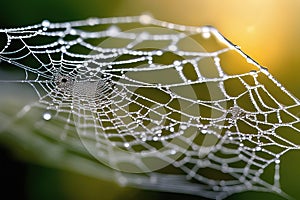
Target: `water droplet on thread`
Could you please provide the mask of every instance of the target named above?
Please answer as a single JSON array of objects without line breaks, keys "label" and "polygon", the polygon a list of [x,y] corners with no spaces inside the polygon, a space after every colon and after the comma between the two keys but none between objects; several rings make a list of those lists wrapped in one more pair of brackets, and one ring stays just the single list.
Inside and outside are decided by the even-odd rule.
[{"label": "water droplet on thread", "polygon": [[263,149],[259,146],[254,149],[257,151],[261,151]]},{"label": "water droplet on thread", "polygon": [[172,149],[171,148],[170,153],[172,155],[174,155],[178,152],[176,150]]},{"label": "water droplet on thread", "polygon": [[42,26],[47,27],[49,27],[50,23],[48,20],[44,20],[42,23]]},{"label": "water droplet on thread", "polygon": [[171,51],[176,51],[177,50],[177,46],[175,45],[171,45],[167,48]]},{"label": "water droplet on thread", "polygon": [[113,25],[113,26],[110,27],[107,31],[107,33],[111,36],[117,36],[119,34],[120,30],[118,27]]},{"label": "water droplet on thread", "polygon": [[122,187],[126,186],[127,182],[127,179],[125,177],[121,176],[119,176],[117,180],[121,187],[122,185]]},{"label": "water droplet on thread", "polygon": [[187,126],[186,125],[182,125],[179,127],[183,130],[186,130],[187,128]]},{"label": "water droplet on thread", "polygon": [[174,132],[174,130],[175,132],[174,127],[170,127],[169,130],[170,132]]},{"label": "water droplet on thread", "polygon": [[211,36],[210,32],[206,31],[202,33],[202,37],[206,39],[210,38]]},{"label": "water droplet on thread", "polygon": [[45,112],[43,115],[43,119],[47,121],[49,121],[52,117],[52,116],[49,112]]},{"label": "water droplet on thread", "polygon": [[140,23],[145,24],[150,24],[152,21],[153,20],[151,16],[146,14],[142,14],[144,15],[141,15],[139,19]]}]

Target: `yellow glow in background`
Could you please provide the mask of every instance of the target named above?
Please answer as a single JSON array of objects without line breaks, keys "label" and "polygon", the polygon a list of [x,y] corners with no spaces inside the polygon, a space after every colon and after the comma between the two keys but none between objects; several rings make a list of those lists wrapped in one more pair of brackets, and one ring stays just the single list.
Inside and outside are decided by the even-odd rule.
[{"label": "yellow glow in background", "polygon": [[[90,17],[130,16],[145,13],[149,13],[158,19],[186,25],[213,25],[232,42],[238,45],[249,55],[262,65],[268,67],[271,74],[299,99],[300,95],[300,70],[299,66],[300,62],[299,52],[300,46],[300,0],[294,0],[177,0],[125,0],[121,1],[113,0],[87,0],[83,1],[73,0],[55,0],[49,1],[30,0],[26,1],[2,1],[0,8],[0,28],[21,26],[38,23],[45,19],[52,21],[66,21],[82,19]],[[186,199],[193,200],[202,198],[187,195],[167,194],[151,192],[142,192],[132,189],[123,189],[113,184],[73,174],[55,171],[31,166],[28,173],[30,185],[26,186],[30,194],[30,199],[37,199],[48,197],[38,192],[50,190],[59,186],[52,185],[59,183],[60,189],[56,189],[63,194],[54,196],[60,199],[99,199],[103,200],[114,199],[134,199],[153,200],[170,198],[175,199]],[[300,153],[292,152],[283,157],[282,165],[282,188],[296,199],[300,199],[299,185],[300,181]],[[253,193],[233,195],[230,199],[283,199],[271,194]],[[48,194],[49,199],[54,197]],[[58,177],[53,181],[53,177]]]}]

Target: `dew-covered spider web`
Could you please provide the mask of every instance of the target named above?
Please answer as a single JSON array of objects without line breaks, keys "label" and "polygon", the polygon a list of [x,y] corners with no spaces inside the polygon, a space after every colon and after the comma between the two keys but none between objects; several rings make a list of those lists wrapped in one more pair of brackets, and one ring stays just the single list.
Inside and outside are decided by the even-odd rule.
[{"label": "dew-covered spider web", "polygon": [[[49,157],[68,151],[97,164],[102,171],[98,176],[117,181],[121,184],[154,190],[191,194],[216,199],[223,199],[232,194],[245,191],[262,191],[273,192],[286,196],[280,185],[280,157],[290,150],[299,149],[297,138],[300,131],[299,115],[300,111],[300,101],[291,94],[263,67],[258,64],[218,32],[215,28],[208,26],[198,27],[179,25],[158,20],[146,15],[135,17],[99,18],[63,23],[53,23],[45,20],[40,24],[20,28],[0,29],[1,39],[0,66],[1,94],[15,94],[19,97],[11,100],[5,95],[1,95],[1,123],[0,130],[2,135],[17,131],[17,127],[29,127],[34,136],[59,145],[61,149],[49,152]],[[22,106],[15,104],[22,101]],[[41,152],[44,145],[40,144]]]}]

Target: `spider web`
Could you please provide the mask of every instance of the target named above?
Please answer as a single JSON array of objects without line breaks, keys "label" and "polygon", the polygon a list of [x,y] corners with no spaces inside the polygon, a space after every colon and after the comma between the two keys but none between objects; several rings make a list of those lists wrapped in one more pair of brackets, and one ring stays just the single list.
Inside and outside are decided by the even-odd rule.
[{"label": "spider web", "polygon": [[[286,196],[280,186],[280,159],[288,150],[299,149],[296,141],[299,130],[299,100],[288,92],[266,69],[258,64],[224,37],[214,28],[209,26],[197,27],[179,25],[158,20],[146,15],[135,17],[99,18],[63,23],[51,23],[47,21],[32,26],[0,30],[5,41],[0,54],[1,66],[1,91],[15,84],[24,89],[25,93],[35,97],[37,101],[26,101],[24,96],[24,108],[9,106],[1,107],[1,132],[11,132],[13,123],[32,128],[32,132],[38,132],[35,136],[50,140],[84,157],[91,155],[93,160],[102,163],[103,172],[111,174],[111,179],[116,179],[120,184],[155,190],[192,194],[210,198],[223,199],[232,194],[249,190],[274,192]],[[10,105],[3,95],[2,98],[6,105]],[[79,147],[82,142],[87,152]],[[17,111],[15,115],[11,114],[12,110]]]}]

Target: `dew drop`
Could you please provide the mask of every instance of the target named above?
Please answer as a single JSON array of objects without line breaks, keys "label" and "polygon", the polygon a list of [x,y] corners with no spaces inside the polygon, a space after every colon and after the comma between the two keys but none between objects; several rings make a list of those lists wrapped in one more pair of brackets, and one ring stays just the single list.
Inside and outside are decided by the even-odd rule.
[{"label": "dew drop", "polygon": [[52,117],[52,116],[49,112],[45,112],[43,115],[43,119],[47,121],[49,121]]},{"label": "dew drop", "polygon": [[151,176],[150,179],[150,183],[154,184],[157,183],[157,177],[155,176]]},{"label": "dew drop", "polygon": [[219,64],[221,59],[219,57],[215,57],[214,60],[214,62]]},{"label": "dew drop", "polygon": [[78,32],[74,29],[71,29],[70,31],[70,35],[76,35],[77,33]]},{"label": "dew drop", "polygon": [[206,134],[208,131],[204,129],[203,130],[202,128],[201,133]]},{"label": "dew drop", "polygon": [[61,52],[65,53],[67,51],[66,47],[63,46],[60,48]]},{"label": "dew drop", "polygon": [[164,53],[162,51],[158,50],[157,52],[156,50],[156,55],[159,56],[160,56]]},{"label": "dew drop", "polygon": [[207,39],[211,37],[211,36],[210,32],[203,32],[202,35],[203,38]]},{"label": "dew drop", "polygon": [[187,128],[187,126],[186,125],[182,125],[179,127],[183,130],[186,130]]},{"label": "dew drop", "polygon": [[176,70],[178,71],[182,71],[183,69],[183,67],[181,66],[176,66]]},{"label": "dew drop", "polygon": [[257,151],[261,151],[262,150],[260,146],[258,146],[258,148],[257,146],[255,150]]},{"label": "dew drop", "polygon": [[92,18],[88,19],[88,24],[92,26],[96,24],[97,24],[98,20],[95,18]]},{"label": "dew drop", "polygon": [[47,27],[49,27],[50,23],[48,20],[44,20],[42,23],[42,26]]},{"label": "dew drop", "polygon": [[172,149],[171,148],[170,153],[171,155],[175,155],[177,153],[176,150]]},{"label": "dew drop", "polygon": [[111,26],[107,31],[110,36],[117,36],[120,31],[120,29],[116,26]]},{"label": "dew drop", "polygon": [[177,49],[178,48],[174,45],[171,45],[167,48],[171,51],[176,51]]},{"label": "dew drop", "polygon": [[59,44],[61,45],[65,44],[65,42],[61,37],[58,41]]},{"label": "dew drop", "polygon": [[200,33],[201,33],[202,37],[206,39],[210,38],[211,37],[211,33],[210,28],[209,26],[204,26],[206,27],[200,27],[195,30]]},{"label": "dew drop", "polygon": [[180,61],[176,60],[172,63],[176,66],[179,66],[180,65]]},{"label": "dew drop", "polygon": [[174,132],[174,127],[170,127],[169,131],[172,132]]},{"label": "dew drop", "polygon": [[126,178],[122,176],[119,176],[117,180],[121,187],[122,185],[122,187],[126,186],[127,182],[128,183]]},{"label": "dew drop", "polygon": [[261,66],[261,67],[260,71],[264,73],[264,74],[269,76],[270,74],[268,70],[268,68],[264,67]]},{"label": "dew drop", "polygon": [[250,74],[251,75],[254,77],[257,77],[257,71],[256,70],[252,70],[249,72]]},{"label": "dew drop", "polygon": [[140,23],[145,24],[150,24],[152,21],[153,20],[151,16],[146,14],[142,14],[144,15],[141,15],[139,19]]}]

